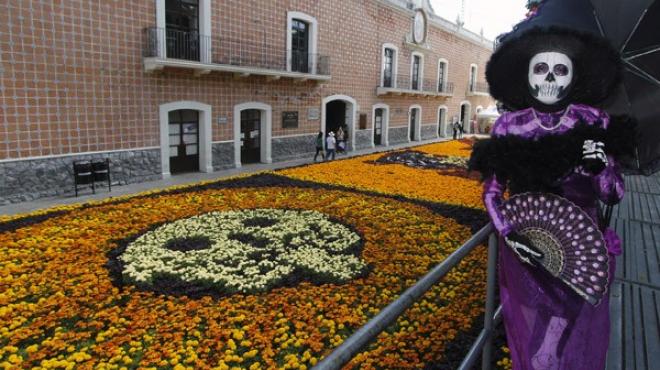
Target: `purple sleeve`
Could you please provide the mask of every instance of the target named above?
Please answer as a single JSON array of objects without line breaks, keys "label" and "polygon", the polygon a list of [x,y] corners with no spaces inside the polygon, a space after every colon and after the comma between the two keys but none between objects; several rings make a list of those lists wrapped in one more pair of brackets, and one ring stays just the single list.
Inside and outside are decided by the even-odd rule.
[{"label": "purple sleeve", "polygon": [[593,188],[600,200],[607,204],[616,204],[623,198],[625,190],[625,184],[618,165],[617,165],[612,157],[608,156],[608,164],[602,172],[597,175],[593,176],[592,181]]},{"label": "purple sleeve", "polygon": [[511,226],[504,218],[498,208],[502,204],[504,191],[506,187],[502,184],[494,177],[489,178],[484,182],[483,199],[486,208],[495,228],[501,235],[506,236],[511,230]]}]

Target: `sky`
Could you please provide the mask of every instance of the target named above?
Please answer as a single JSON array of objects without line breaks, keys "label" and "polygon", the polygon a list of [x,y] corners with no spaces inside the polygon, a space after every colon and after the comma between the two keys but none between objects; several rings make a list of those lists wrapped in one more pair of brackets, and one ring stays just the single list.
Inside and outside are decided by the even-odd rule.
[{"label": "sky", "polygon": [[482,28],[486,38],[493,40],[500,34],[510,31],[515,24],[524,19],[527,10],[525,7],[527,0],[429,0],[436,14],[450,21],[455,22],[459,13],[461,12],[461,4],[465,3],[465,9],[464,28],[479,34]]}]

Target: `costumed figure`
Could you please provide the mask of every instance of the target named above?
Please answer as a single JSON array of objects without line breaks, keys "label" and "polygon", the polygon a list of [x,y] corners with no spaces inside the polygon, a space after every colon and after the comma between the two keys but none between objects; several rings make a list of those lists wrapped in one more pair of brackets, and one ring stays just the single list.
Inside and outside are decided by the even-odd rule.
[{"label": "costumed figure", "polygon": [[[597,107],[619,84],[621,67],[618,54],[605,40],[581,27],[586,10],[580,3],[569,0],[549,0],[543,3],[534,17],[519,23],[511,33],[502,36],[485,70],[491,94],[508,109],[494,124],[491,138],[475,143],[469,167],[480,172],[484,180],[484,203],[495,227],[501,236],[499,259],[499,282],[504,321],[514,369],[604,369],[610,329],[608,289],[614,274],[615,256],[621,254],[620,240],[599,214],[599,203],[611,205],[620,201],[624,194],[624,184],[616,159],[632,149],[631,122],[623,117],[612,117]],[[544,8],[565,7],[564,11],[544,17]],[[505,200],[507,190],[511,198]]]}]

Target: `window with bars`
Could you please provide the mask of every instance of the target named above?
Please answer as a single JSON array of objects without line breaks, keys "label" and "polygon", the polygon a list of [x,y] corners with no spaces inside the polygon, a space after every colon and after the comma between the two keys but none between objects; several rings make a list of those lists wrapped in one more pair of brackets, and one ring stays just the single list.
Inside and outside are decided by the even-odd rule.
[{"label": "window with bars", "polygon": [[417,55],[414,55],[413,58],[412,74],[411,78],[412,84],[411,88],[414,90],[419,90],[420,88],[420,73],[421,61],[421,57]]},{"label": "window with bars", "polygon": [[438,91],[441,92],[445,91],[446,87],[445,85],[446,81],[446,62],[442,61],[440,61],[438,67]]},{"label": "window with bars", "polygon": [[471,92],[475,92],[476,90],[477,69],[476,65],[472,65],[470,68],[469,87],[469,91]]},{"label": "window with bars", "polygon": [[383,87],[393,87],[394,61],[394,55],[395,51],[390,48],[384,48],[383,65]]},{"label": "window with bars", "polygon": [[292,71],[307,73],[310,71],[309,65],[310,58],[309,49],[309,25],[308,23],[298,19],[293,19],[291,33],[292,44],[291,57],[292,58],[291,65]]}]

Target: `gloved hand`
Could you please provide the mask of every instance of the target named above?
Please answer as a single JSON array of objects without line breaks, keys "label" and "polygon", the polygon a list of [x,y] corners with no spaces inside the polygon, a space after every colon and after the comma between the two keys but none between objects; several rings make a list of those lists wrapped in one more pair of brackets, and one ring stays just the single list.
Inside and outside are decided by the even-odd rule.
[{"label": "gloved hand", "polygon": [[532,266],[537,267],[538,265],[538,261],[544,257],[544,254],[536,248],[532,246],[531,241],[526,237],[522,235],[515,232],[511,232],[504,238],[506,243],[518,256],[520,260]]},{"label": "gloved hand", "polygon": [[597,175],[605,168],[608,163],[608,159],[604,150],[604,143],[596,141],[590,140],[585,140],[583,146],[583,166],[586,171],[592,174]]}]

